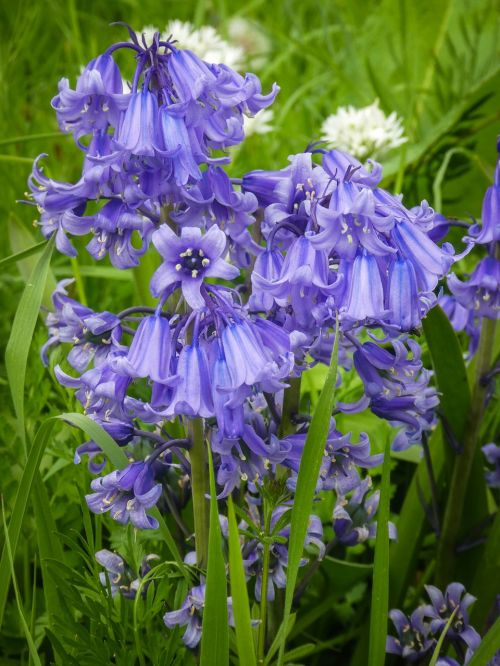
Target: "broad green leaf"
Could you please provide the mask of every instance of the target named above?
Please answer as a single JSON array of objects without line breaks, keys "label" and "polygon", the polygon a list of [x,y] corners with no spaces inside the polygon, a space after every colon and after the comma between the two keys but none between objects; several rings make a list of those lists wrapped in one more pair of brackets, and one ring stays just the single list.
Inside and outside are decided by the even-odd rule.
[{"label": "broad green leaf", "polygon": [[6,522],[4,505],[2,497],[2,518],[5,535],[5,547],[7,551],[8,561],[14,589],[16,603],[23,630],[25,634],[31,659],[34,662],[35,666],[42,666],[34,641],[32,637],[24,614],[22,602],[19,591],[15,574],[13,556]]},{"label": "broad green leaf", "polygon": [[500,616],[491,627],[485,636],[484,636],[480,645],[468,663],[468,666],[485,666],[494,656],[499,649],[500,643]]},{"label": "broad green leaf", "polygon": [[203,616],[201,647],[200,666],[227,666],[229,662],[229,642],[226,571],[222,547],[222,539],[219,520],[217,497],[211,449],[207,446],[210,477],[210,519],[205,602]]},{"label": "broad green leaf", "polygon": [[47,278],[54,242],[50,240],[47,244],[34,269],[21,297],[14,320],[5,355],[6,368],[17,421],[18,433],[26,450],[26,437],[24,419],[24,396],[27,360],[30,346],[39,312],[45,284]]},{"label": "broad green leaf", "polygon": [[390,444],[387,442],[384,458],[381,487],[380,502],[377,518],[377,531],[375,547],[373,581],[371,605],[369,651],[369,660],[370,666],[383,666],[385,662],[385,653],[389,604],[389,531],[388,524],[390,512]]},{"label": "broad green leaf", "polygon": [[229,567],[232,603],[235,622],[236,640],[239,662],[243,666],[256,666],[256,660],[251,622],[251,618],[247,586],[244,569],[238,528],[231,496],[229,496],[228,501],[229,552]]},{"label": "broad green leaf", "polygon": [[[336,323],[335,340],[328,374],[308,431],[298,473],[296,490],[291,515],[291,528],[289,544],[289,555],[284,609],[282,625],[287,627],[292,605],[294,593],[308,525],[318,477],[323,457],[325,444],[330,426],[330,422],[335,400],[335,386],[337,375],[338,347],[338,321]],[[283,631],[278,661],[278,665],[283,666],[287,633]]]},{"label": "broad green leaf", "polygon": [[457,440],[462,442],[470,406],[471,397],[463,355],[457,336],[444,312],[439,306],[435,306],[429,312],[422,322],[432,361],[440,394],[440,406]]},{"label": "broad green leaf", "polygon": [[21,260],[31,256],[39,252],[47,245],[47,241],[43,241],[32,246],[4,258],[0,260],[0,269],[3,270],[8,266]]},{"label": "broad green leaf", "polygon": [[[416,565],[420,547],[428,522],[423,503],[430,504],[431,500],[431,487],[425,461],[422,459],[414,473],[412,480],[409,486],[397,521],[398,539],[390,545],[390,607],[400,606],[410,583]],[[432,466],[438,488],[442,486],[441,481],[444,475],[445,463],[445,447],[440,425],[429,438],[429,447]]]},{"label": "broad green leaf", "polygon": [[498,592],[495,585],[492,585],[492,581],[500,580],[500,511],[497,511],[495,518],[489,532],[481,559],[475,561],[475,575],[469,591],[478,598],[471,611],[471,618],[474,626],[482,626]]}]

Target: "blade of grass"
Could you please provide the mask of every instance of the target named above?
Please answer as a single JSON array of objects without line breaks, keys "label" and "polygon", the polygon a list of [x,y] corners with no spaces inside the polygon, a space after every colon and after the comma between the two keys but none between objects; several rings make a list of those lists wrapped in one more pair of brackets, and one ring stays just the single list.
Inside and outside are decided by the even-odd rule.
[{"label": "blade of grass", "polygon": [[499,648],[500,642],[500,616],[491,627],[487,633],[483,638],[481,643],[469,662],[468,661],[468,666],[483,666],[489,662],[489,660],[493,658]]},{"label": "blade of grass", "polygon": [[8,380],[17,421],[18,434],[26,454],[26,437],[24,419],[24,396],[26,369],[29,350],[40,308],[55,240],[51,239],[47,244],[34,269],[21,297],[14,320],[10,336],[6,347],[5,360]]},{"label": "blade of grass", "polygon": [[239,662],[242,666],[256,666],[256,660],[249,602],[238,528],[231,496],[228,497],[229,553],[229,568],[232,600],[236,634],[236,639]]},{"label": "blade of grass", "polygon": [[25,634],[28,645],[30,657],[35,666],[42,666],[39,656],[23,612],[22,603],[19,591],[15,574],[13,558],[5,514],[4,502],[2,496],[2,517],[5,535],[5,547],[7,551],[8,560],[13,583],[16,603],[22,627]]},{"label": "blade of grass", "polygon": [[[316,408],[309,427],[300,464],[294,501],[291,514],[291,528],[289,544],[289,555],[283,619],[282,624],[287,627],[291,611],[294,593],[300,562],[302,557],[305,539],[318,476],[320,469],[334,405],[338,358],[338,344],[339,332],[337,319],[335,334],[335,339],[328,374]],[[285,653],[286,635],[284,630],[279,650],[278,665],[283,666]]]},{"label": "blade of grass", "polygon": [[430,661],[428,666],[436,666],[444,640],[455,616],[457,611],[458,611],[459,607],[457,606],[452,613],[447,622],[441,633],[437,642]]},{"label": "blade of grass", "polygon": [[19,252],[15,253],[0,260],[0,269],[4,269],[8,266],[20,260],[24,259],[33,255],[39,252],[47,245],[47,241],[43,241],[36,244]]},{"label": "blade of grass", "polygon": [[227,666],[229,662],[229,641],[226,573],[222,547],[222,540],[219,519],[213,463],[210,448],[207,446],[210,480],[210,519],[205,604],[204,608],[201,647],[200,666]]},{"label": "blade of grass", "polygon": [[383,666],[385,662],[387,627],[389,604],[389,534],[388,525],[390,509],[390,442],[387,442],[384,457],[382,476],[380,502],[377,520],[377,531],[375,547],[373,580],[370,625],[369,652],[369,666]]}]

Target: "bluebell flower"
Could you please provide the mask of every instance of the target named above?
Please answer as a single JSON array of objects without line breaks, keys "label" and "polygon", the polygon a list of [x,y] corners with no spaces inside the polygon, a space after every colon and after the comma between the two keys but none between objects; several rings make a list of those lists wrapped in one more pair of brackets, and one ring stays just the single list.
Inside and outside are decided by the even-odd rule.
[{"label": "bluebell flower", "polygon": [[386,652],[401,656],[410,663],[419,662],[432,651],[436,641],[430,637],[430,627],[429,623],[425,621],[425,612],[423,607],[419,607],[408,617],[402,611],[395,609],[390,611],[389,616],[397,632],[397,638],[390,636],[387,637],[386,648]]},{"label": "bluebell flower", "polygon": [[493,488],[500,488],[500,447],[494,443],[490,443],[482,447],[482,450],[487,462],[495,467],[492,471],[488,470],[485,474],[485,478],[488,485]]},{"label": "bluebell flower", "polygon": [[127,355],[127,360],[133,375],[140,377],[148,377],[155,382],[168,383],[172,377],[171,367],[172,349],[169,319],[159,314],[142,319],[134,336]]},{"label": "bluebell flower", "polygon": [[[95,236],[87,245],[88,252],[95,260],[102,260],[108,253],[113,266],[122,269],[130,268],[139,265],[139,257],[146,252],[154,226],[150,220],[137,211],[130,208],[120,200],[112,200],[103,206],[94,216],[79,216],[72,213],[67,214],[62,227],[68,232],[74,235],[85,235],[92,232]],[[132,238],[135,233],[142,244],[137,248],[137,239]]]},{"label": "bluebell flower", "polygon": [[161,255],[164,261],[154,274],[151,281],[151,291],[155,297],[160,297],[170,285],[180,284],[185,299],[189,306],[195,309],[203,308],[206,304],[200,290],[205,278],[216,277],[227,279],[233,279],[239,275],[239,269],[226,262],[222,257],[226,248],[226,235],[216,226],[212,226],[203,237],[200,229],[195,227],[182,227],[180,238],[166,225],[162,225],[153,235],[153,243]]},{"label": "bluebell flower", "polygon": [[475,597],[466,592],[462,584],[456,582],[448,585],[444,593],[432,585],[426,585],[425,588],[432,602],[424,607],[425,616],[430,620],[430,631],[437,636],[441,634],[452,613],[456,610],[455,615],[446,635],[448,640],[460,644],[465,644],[466,648],[465,660],[467,661],[480,644],[481,640],[479,634],[469,623],[468,610],[469,606],[474,603]]},{"label": "bluebell flower", "polygon": [[[282,589],[286,588],[286,568],[288,564],[288,542],[290,534],[290,525],[285,525],[280,529],[275,530],[291,507],[285,504],[277,507],[273,510],[270,523],[272,541],[269,551],[270,555],[266,595],[267,601],[273,601],[275,597],[275,588]],[[243,546],[243,562],[246,574],[250,577],[255,577],[255,599],[260,602],[262,595],[262,585],[263,545],[256,533],[256,538],[248,540]],[[324,556],[325,548],[323,541],[323,530],[321,521],[316,515],[310,515],[308,527],[304,542],[304,548],[312,545],[320,560]],[[247,530],[263,529],[263,524],[259,509],[256,505],[248,503],[249,513],[252,520],[252,525],[243,523],[239,526]],[[300,560],[300,566],[305,566],[309,560],[306,556]]]},{"label": "bluebell flower", "polygon": [[[201,638],[202,632],[202,624],[205,601],[206,586],[204,582],[200,585],[192,588],[189,592],[180,609],[168,612],[164,614],[163,619],[167,628],[171,629],[177,626],[187,626],[182,639],[184,644],[189,648],[194,649],[198,644]],[[228,621],[229,625],[234,627],[234,617],[232,607],[232,600],[230,596],[227,600],[228,608]]]},{"label": "bluebell flower", "polygon": [[455,296],[446,294],[441,294],[438,299],[438,303],[445,313],[455,331],[458,332],[464,331],[469,337],[469,344],[467,358],[471,358],[475,353],[478,346],[481,327],[479,318],[475,317],[474,310],[469,310],[460,303]]},{"label": "bluebell flower", "polygon": [[[110,585],[111,595],[114,597],[119,594],[126,598],[133,599],[136,597],[140,584],[141,580],[151,569],[150,563],[159,557],[155,554],[150,554],[144,557],[140,569],[140,576],[137,577],[121,556],[106,549],[102,549],[95,553],[95,557],[98,563],[105,568],[105,572],[99,573],[99,579],[104,588]],[[143,585],[143,593],[147,592],[148,582]]]},{"label": "bluebell flower", "polygon": [[393,348],[392,352],[371,341],[363,344],[357,344],[353,357],[355,368],[364,385],[365,395],[355,404],[338,403],[337,407],[342,411],[354,413],[361,411],[368,407],[378,416],[387,420],[396,427],[400,427],[392,446],[394,450],[402,450],[414,443],[420,442],[423,433],[431,430],[436,421],[435,409],[439,402],[436,390],[428,385],[432,374],[422,367],[420,346],[413,339],[391,340]]},{"label": "bluebell flower", "polygon": [[[377,523],[375,519],[380,499],[380,491],[378,490],[365,497],[372,485],[371,477],[367,476],[353,491],[349,498],[338,494],[333,513],[333,527],[335,535],[340,543],[346,546],[352,546],[364,542],[369,539],[375,538],[377,530]],[[389,521],[388,526],[390,539],[397,539],[397,534],[395,524]]]},{"label": "bluebell flower", "polygon": [[146,156],[154,156],[158,133],[158,102],[156,94],[143,87],[142,91],[133,93],[130,96],[128,105],[115,135],[115,140],[118,147],[135,155]]},{"label": "bluebell flower", "polygon": [[103,477],[95,479],[91,482],[91,488],[94,492],[86,496],[87,505],[92,512],[99,514],[109,511],[113,519],[122,524],[132,523],[134,527],[142,529],[157,529],[158,521],[147,514],[146,510],[155,506],[162,493],[162,485],[155,482],[151,466],[144,462],[134,462],[122,470],[116,470]]},{"label": "bluebell flower", "polygon": [[493,319],[500,319],[500,261],[492,256],[487,256],[480,261],[471,275],[465,282],[460,281],[453,273],[448,278],[448,285],[452,293],[461,305],[478,316]]},{"label": "bluebell flower", "polygon": [[[500,159],[498,159],[495,170],[494,183],[487,190],[483,199],[481,219],[481,225],[477,224],[470,227],[469,234],[464,240],[475,243],[484,244],[496,242],[500,241]],[[497,147],[500,151],[500,142]]]},{"label": "bluebell flower", "polygon": [[[370,468],[381,464],[384,457],[380,454],[371,456],[369,439],[365,433],[361,433],[359,443],[353,444],[350,440],[351,434],[342,435],[335,427],[335,422],[332,418],[325,446],[325,450],[316,487],[316,492],[333,489],[343,497],[361,483],[358,468]],[[287,437],[282,441],[289,444],[290,450],[282,464],[292,469],[293,473],[287,483],[291,490],[295,490],[297,475],[307,434],[305,430]]]},{"label": "bluebell flower", "polygon": [[212,399],[208,361],[204,346],[195,340],[192,344],[184,346],[180,353],[176,370],[177,380],[173,388],[171,400],[162,414],[168,417],[181,414],[193,417],[211,417],[214,413],[213,399]]},{"label": "bluebell flower", "polygon": [[123,90],[123,80],[119,69],[111,55],[103,54],[92,60],[88,63],[78,78],[75,91],[70,88],[68,79],[64,78],[59,81],[59,94],[52,99],[52,106],[55,110],[60,128],[64,132],[72,132],[77,139],[96,130],[106,129],[110,125],[116,128],[121,110],[127,106],[127,96],[122,94]]},{"label": "bluebell flower", "polygon": [[120,340],[122,331],[119,318],[108,312],[97,313],[68,296],[66,289],[73,282],[72,278],[60,281],[52,295],[54,311],[48,313],[46,320],[49,336],[41,351],[42,360],[48,366],[48,358],[47,353],[50,348],[61,343],[69,343],[73,345],[67,357],[69,363],[76,371],[83,372],[92,360],[97,365],[104,362],[109,352]]}]

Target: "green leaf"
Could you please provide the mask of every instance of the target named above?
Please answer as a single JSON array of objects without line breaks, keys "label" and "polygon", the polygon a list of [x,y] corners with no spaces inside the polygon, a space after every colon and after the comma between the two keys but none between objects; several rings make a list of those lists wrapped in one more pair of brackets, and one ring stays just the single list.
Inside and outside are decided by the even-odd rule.
[{"label": "green leaf", "polygon": [[5,547],[7,551],[10,572],[12,577],[16,603],[21,622],[28,644],[29,651],[31,659],[34,662],[35,666],[42,666],[36,647],[23,612],[22,602],[19,591],[15,575],[13,556],[6,522],[4,505],[2,497],[2,518],[5,534]]},{"label": "green leaf", "polygon": [[47,244],[34,269],[21,297],[14,320],[5,355],[6,368],[17,421],[18,433],[23,445],[26,450],[26,437],[24,419],[24,394],[27,362],[29,350],[40,308],[54,244],[54,240],[52,238]]},{"label": "green leaf", "polygon": [[500,642],[500,616],[491,627],[487,633],[483,638],[481,643],[469,662],[468,661],[468,666],[485,666],[488,662],[495,654],[499,648]]},{"label": "green leaf", "polygon": [[427,341],[440,394],[440,406],[457,440],[462,442],[469,411],[471,398],[466,369],[460,344],[448,318],[439,306],[434,306],[422,321],[425,335]]},{"label": "green leaf", "polygon": [[[338,321],[336,323],[335,340],[328,374],[308,431],[300,464],[294,501],[291,514],[291,528],[289,544],[289,554],[284,611],[282,625],[287,627],[291,611],[296,581],[304,547],[304,542],[306,535],[319,472],[321,465],[335,399],[335,386],[337,375],[338,347]],[[286,638],[286,632],[283,631],[278,661],[279,666],[283,666]]]},{"label": "green leaf", "polygon": [[24,259],[33,255],[39,252],[47,245],[47,241],[43,241],[23,250],[15,253],[0,260],[0,269],[4,269],[8,266],[20,260]]},{"label": "green leaf", "polygon": [[497,593],[496,585],[492,585],[492,581],[496,581],[500,579],[500,510],[498,510],[493,523],[490,529],[486,542],[484,552],[480,560],[475,562],[475,576],[469,590],[478,598],[471,611],[471,617],[472,621],[475,626],[482,626],[493,603]]},{"label": "green leaf", "polygon": [[207,448],[210,478],[210,517],[205,604],[204,608],[201,647],[200,666],[227,666],[229,662],[229,641],[226,573],[222,547],[222,540],[219,519],[215,480],[212,457],[210,447]]},{"label": "green leaf", "polygon": [[251,622],[251,618],[247,586],[244,569],[238,528],[231,496],[228,497],[229,553],[229,568],[232,600],[235,623],[236,640],[239,663],[243,666],[256,666],[256,660]]},{"label": "green leaf", "polygon": [[382,475],[380,502],[377,518],[377,531],[375,547],[373,580],[370,623],[369,656],[369,662],[371,666],[383,666],[385,662],[388,613],[389,607],[389,530],[388,526],[390,510],[390,445],[388,441],[385,452]]},{"label": "green leaf", "polygon": [[[34,438],[17,492],[8,529],[8,535],[13,556],[15,555],[19,539],[21,528],[35,476],[38,470],[42,456],[49,440],[51,432],[56,422],[56,418],[51,418],[43,423]],[[11,578],[8,551],[5,543],[0,562],[0,627],[2,624],[7,596]]]},{"label": "green leaf", "polygon": [[460,606],[457,606],[452,613],[449,618],[439,637],[432,655],[432,657],[429,663],[429,666],[436,666],[444,640],[458,610]]}]

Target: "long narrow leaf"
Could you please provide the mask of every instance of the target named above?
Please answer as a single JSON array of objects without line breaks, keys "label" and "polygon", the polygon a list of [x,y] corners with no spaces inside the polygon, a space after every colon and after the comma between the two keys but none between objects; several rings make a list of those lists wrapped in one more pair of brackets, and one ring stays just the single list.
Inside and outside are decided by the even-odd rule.
[{"label": "long narrow leaf", "polygon": [[[291,514],[291,528],[289,546],[289,554],[284,611],[282,625],[287,627],[292,605],[296,581],[303,552],[304,544],[318,476],[320,469],[334,405],[338,358],[338,321],[337,321],[334,344],[329,371],[308,431],[300,464],[294,501]],[[286,632],[283,631],[278,660],[278,665],[282,666],[285,654]]]},{"label": "long narrow leaf", "polygon": [[239,662],[242,666],[256,666],[256,660],[251,623],[251,616],[245,575],[238,528],[231,496],[228,497],[229,553],[229,568],[232,600],[235,623],[236,639]]},{"label": "long narrow leaf", "polygon": [[227,666],[229,662],[229,642],[226,571],[222,549],[222,540],[219,520],[215,481],[213,465],[210,449],[208,447],[208,454],[210,477],[210,518],[207,573],[205,602],[203,618],[203,628],[201,646],[200,666]]},{"label": "long narrow leaf", "polygon": [[22,607],[22,603],[15,576],[14,564],[10,541],[5,516],[5,510],[2,498],[2,518],[5,534],[5,545],[7,552],[8,560],[14,588],[16,603],[21,622],[26,638],[28,645],[30,656],[35,665],[36,666],[41,666],[41,662],[27,623]]},{"label": "long narrow leaf", "polygon": [[26,369],[29,350],[40,308],[54,244],[53,238],[47,244],[34,269],[21,297],[16,313],[6,350],[5,359],[7,374],[15,412],[17,419],[18,432],[24,447],[26,450],[26,439],[24,421],[24,396]]},{"label": "long narrow leaf", "polygon": [[428,666],[436,666],[444,640],[446,636],[456,614],[460,606],[457,606],[450,616],[446,624],[441,633],[437,642],[430,661]]},{"label": "long narrow leaf", "polygon": [[377,520],[377,530],[375,550],[371,609],[369,651],[369,666],[383,666],[385,662],[385,653],[389,600],[389,531],[388,526],[390,507],[389,495],[390,491],[390,443],[387,442],[385,451],[382,478],[379,510]]},{"label": "long narrow leaf", "polygon": [[43,241],[30,247],[6,257],[0,260],[0,269],[4,269],[8,266],[20,260],[24,259],[33,255],[39,252],[47,245],[47,241]]},{"label": "long narrow leaf", "polygon": [[485,666],[494,656],[498,650],[500,645],[500,616],[491,627],[483,639],[481,643],[469,662],[468,661],[468,666]]}]

